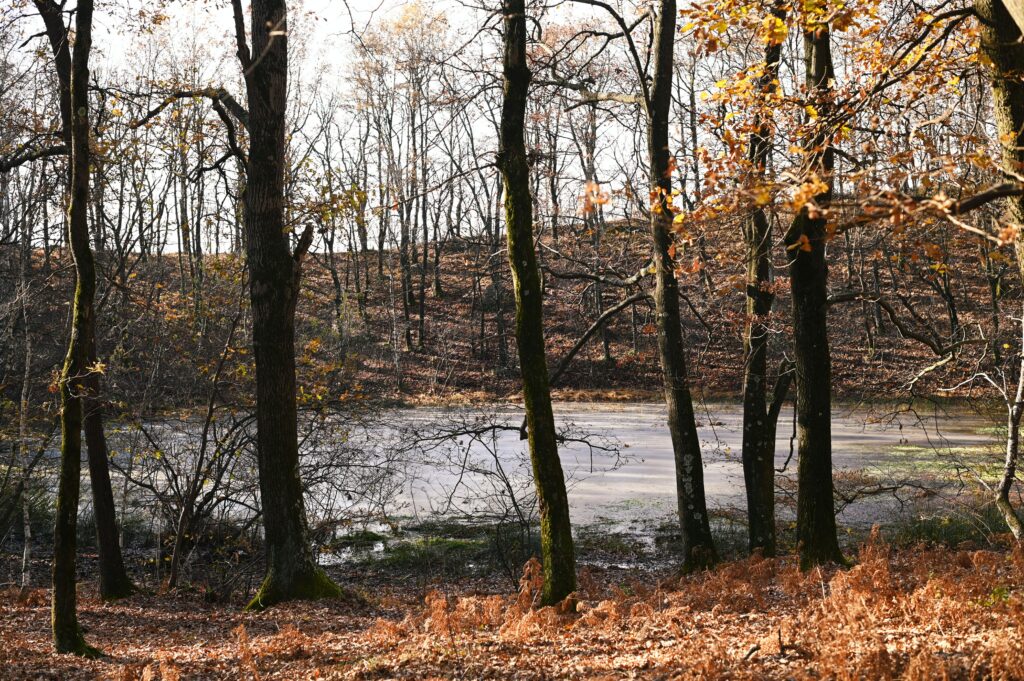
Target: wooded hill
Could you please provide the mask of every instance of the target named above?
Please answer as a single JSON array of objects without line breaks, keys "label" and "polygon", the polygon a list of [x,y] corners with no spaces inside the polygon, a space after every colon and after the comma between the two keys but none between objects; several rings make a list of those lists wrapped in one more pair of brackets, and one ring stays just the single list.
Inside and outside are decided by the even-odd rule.
[{"label": "wooded hill", "polygon": [[[301,383],[309,395],[413,404],[519,400],[519,384],[513,324],[514,306],[503,252],[486,243],[455,240],[443,243],[439,259],[431,243],[421,326],[418,299],[411,302],[408,322],[394,281],[377,273],[378,252],[335,254],[332,279],[331,257],[322,252],[311,255],[298,311]],[[878,385],[889,386],[884,399],[986,395],[984,384],[948,392],[973,369],[980,352],[999,352],[1010,331],[997,326],[1003,299],[1015,300],[1020,283],[1002,255],[957,238],[949,227],[935,226],[926,236],[942,245],[924,249],[919,242],[891,242],[886,231],[868,228],[845,234],[828,245],[833,302],[829,328],[836,393],[842,400],[878,399]],[[176,254],[145,258],[100,251],[99,346],[112,406],[142,415],[203,405],[207,397],[201,382],[216,368],[233,324],[245,325],[248,303],[243,293],[244,261],[230,254],[204,256],[200,275],[189,275]],[[649,262],[643,225],[609,223],[596,250],[590,238],[543,239],[540,251],[544,267],[546,330],[551,370],[565,369],[553,386],[556,398],[571,400],[660,400],[661,391],[648,276],[635,277]],[[683,318],[695,387],[708,399],[738,400],[741,390],[744,291],[735,225],[727,222],[707,230],[679,257]],[[34,251],[30,305],[42,311],[28,320],[37,358],[32,367],[36,392],[45,390],[63,358],[73,274],[64,250]],[[245,402],[253,369],[248,337],[236,332],[226,359],[231,398]],[[771,318],[773,355],[786,356],[790,341],[788,286],[783,268],[774,285],[778,300]],[[3,349],[4,394],[13,406],[20,388],[20,344],[7,343]],[[15,287],[19,257],[11,246],[0,263],[0,282]],[[4,325],[20,337],[23,323],[15,300],[3,312]],[[909,386],[916,375],[947,355],[939,352],[960,343],[956,357]],[[608,320],[595,329],[598,291]],[[382,254],[387,272],[398,263],[396,252]],[[589,330],[593,332],[567,362],[566,358]]]}]

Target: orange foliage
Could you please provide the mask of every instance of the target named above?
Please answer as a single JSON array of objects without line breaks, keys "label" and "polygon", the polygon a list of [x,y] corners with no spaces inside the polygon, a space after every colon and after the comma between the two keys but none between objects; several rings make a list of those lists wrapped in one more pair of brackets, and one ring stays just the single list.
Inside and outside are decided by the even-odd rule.
[{"label": "orange foliage", "polygon": [[434,588],[418,604],[389,602],[385,609],[353,612],[350,604],[294,603],[255,616],[228,609],[203,610],[199,603],[180,603],[181,614],[154,625],[173,605],[164,597],[136,596],[124,603],[104,605],[94,598],[84,598],[82,617],[92,637],[111,657],[90,662],[50,653],[46,605],[8,599],[0,603],[1,667],[15,679],[56,672],[61,678],[173,679],[178,678],[272,679],[475,678],[858,679],[1019,679],[1024,669],[1024,551],[920,548],[895,551],[875,535],[861,548],[854,568],[799,571],[793,560],[756,557],[723,565],[713,572],[683,577],[640,578],[625,584],[615,574],[583,569],[573,606],[537,608],[534,600],[542,579],[536,561],[526,565],[519,592],[509,595],[463,595]]}]

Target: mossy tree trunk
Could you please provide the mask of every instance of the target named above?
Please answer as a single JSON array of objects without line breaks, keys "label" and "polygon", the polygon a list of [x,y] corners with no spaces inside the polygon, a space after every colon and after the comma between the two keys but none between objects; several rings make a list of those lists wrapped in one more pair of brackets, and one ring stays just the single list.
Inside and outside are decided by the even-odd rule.
[{"label": "mossy tree trunk", "polygon": [[[101,376],[100,371],[90,371],[79,377],[81,384],[76,397],[83,399],[83,420],[87,449],[99,556],[100,592],[102,598],[110,600],[129,595],[134,589],[123,562],[109,470],[108,450],[102,421]],[[69,150],[73,150],[74,123],[71,111],[88,111],[72,105],[73,58],[60,6],[50,0],[35,3],[43,20],[53,55],[58,84],[63,140]],[[96,277],[93,253],[76,252],[73,242],[69,239],[75,260],[77,278],[82,284],[79,304],[90,311],[78,319],[77,337],[88,360],[81,365],[95,367],[98,361],[96,349],[96,322],[93,310],[96,285]],[[69,187],[75,187],[73,157],[68,167]],[[77,228],[86,230],[84,248],[89,249],[87,216]],[[82,56],[86,79],[88,75],[88,54]],[[86,148],[82,153],[86,154],[86,174],[91,161]],[[88,189],[89,176],[80,179]],[[88,133],[88,118],[85,126]],[[87,205],[81,210],[88,211]]]},{"label": "mossy tree trunk", "polygon": [[705,568],[718,560],[711,532],[705,497],[702,457],[689,385],[685,347],[681,325],[678,284],[672,254],[672,213],[669,203],[672,188],[668,132],[670,111],[676,12],[676,0],[660,0],[654,32],[654,74],[648,102],[648,146],[652,195],[651,228],[656,285],[655,292],[659,354],[662,368],[669,429],[675,458],[678,512],[681,526],[685,571]]},{"label": "mossy tree trunk", "polygon": [[[768,405],[767,360],[770,331],[768,319],[773,303],[771,254],[773,231],[765,206],[759,201],[743,225],[746,251],[746,316],[744,338],[743,422],[742,459],[747,502],[749,547],[751,551],[760,550],[765,556],[774,556],[776,549],[776,535],[774,505],[775,470],[774,465],[777,419],[786,390]],[[774,129],[769,113],[760,113],[756,122],[756,130],[750,137],[748,155],[751,166],[753,189],[763,191],[766,167],[771,154]],[[758,83],[766,112],[771,110],[773,96],[778,91],[777,82],[782,46],[781,42],[771,42],[766,46],[764,69]],[[772,11],[771,17],[785,20],[785,10],[777,5]],[[782,379],[781,387],[787,387],[786,380]]]},{"label": "mossy tree trunk", "polygon": [[251,7],[252,52],[247,47],[240,0],[233,1],[239,56],[247,88],[249,116],[249,153],[246,168],[247,180],[243,201],[252,316],[256,387],[257,447],[262,511],[265,531],[266,577],[248,608],[256,609],[289,599],[311,599],[342,596],[342,592],[316,564],[309,539],[299,468],[295,360],[294,356],[295,310],[299,291],[301,262],[312,240],[312,225],[307,225],[293,252],[284,223],[284,190],[287,76],[287,9],[284,0],[254,0]]},{"label": "mossy tree trunk", "polygon": [[500,146],[497,160],[504,180],[507,243],[516,303],[516,332],[523,386],[531,459],[541,515],[541,537],[544,581],[541,604],[549,605],[567,598],[576,588],[575,559],[566,488],[558,453],[549,382],[544,339],[541,284],[534,245],[532,206],[524,133],[528,90],[531,77],[526,54],[526,16],[524,0],[504,0],[504,57],[503,61],[504,93],[500,125]]},{"label": "mossy tree trunk", "polygon": [[89,149],[88,83],[93,7],[91,0],[79,0],[75,17],[75,32],[73,53],[69,47],[69,33],[63,23],[61,6],[47,0],[36,0],[36,6],[46,26],[61,91],[60,102],[65,141],[69,142],[70,162],[69,180],[68,239],[75,263],[76,279],[70,342],[60,377],[62,439],[54,534],[54,554],[52,572],[52,630],[55,649],[59,652],[91,656],[99,653],[85,642],[77,618],[77,584],[76,577],[78,508],[80,491],[83,397],[89,389],[88,376],[92,370],[89,349],[89,333],[94,322],[95,264],[90,246],[87,220],[90,164]]},{"label": "mossy tree trunk", "polygon": [[[833,496],[831,434],[831,363],[827,324],[827,295],[828,275],[826,259],[827,223],[823,213],[829,206],[832,196],[833,151],[830,140],[823,132],[808,141],[807,180],[818,179],[829,187],[814,197],[814,206],[803,206],[787,231],[785,240],[790,259],[790,268],[794,343],[798,445],[798,486],[797,533],[801,566],[805,569],[818,564],[844,562],[838,543]],[[821,118],[826,118],[830,107],[831,89],[830,82],[834,77],[830,47],[830,35],[827,24],[805,28],[804,38],[806,87]]]},{"label": "mossy tree trunk", "polygon": [[[1024,44],[1021,29],[1014,19],[1024,15],[1021,2],[1008,3],[1003,0],[976,0],[975,10],[980,19],[981,49],[989,64],[988,69],[993,99],[993,112],[1001,147],[1003,168],[1009,175],[1019,177],[1024,170]],[[1008,434],[1003,474],[996,493],[996,502],[1009,528],[1019,542],[1024,538],[1024,525],[1010,502],[1010,493],[1015,480],[1019,451],[1019,430],[1024,407],[1024,357],[1022,357],[1016,395],[1008,400]],[[1018,225],[1024,224],[1024,196],[1007,198],[1005,223]],[[1024,282],[1024,237],[1018,234],[1015,245],[1019,274]]]}]

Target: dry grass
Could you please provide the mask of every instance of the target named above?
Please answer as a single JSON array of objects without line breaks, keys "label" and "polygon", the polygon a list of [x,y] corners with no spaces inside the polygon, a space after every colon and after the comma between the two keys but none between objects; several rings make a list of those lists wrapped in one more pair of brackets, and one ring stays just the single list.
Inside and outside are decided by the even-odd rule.
[{"label": "dry grass", "polygon": [[0,607],[0,674],[3,678],[230,679],[619,678],[710,679],[826,678],[835,679],[1024,679],[1024,551],[918,549],[894,551],[875,538],[861,549],[856,567],[799,572],[791,559],[767,560],[756,558],[724,565],[715,572],[677,579],[619,584],[602,582],[602,575],[583,572],[577,608],[534,608],[538,566],[527,565],[518,595],[460,596],[435,590],[422,603],[383,603],[376,609],[353,613],[340,605],[297,603],[254,616],[170,596],[136,598],[108,607],[86,597],[81,612],[90,639],[112,656],[93,662],[50,653],[45,602],[5,600]]}]

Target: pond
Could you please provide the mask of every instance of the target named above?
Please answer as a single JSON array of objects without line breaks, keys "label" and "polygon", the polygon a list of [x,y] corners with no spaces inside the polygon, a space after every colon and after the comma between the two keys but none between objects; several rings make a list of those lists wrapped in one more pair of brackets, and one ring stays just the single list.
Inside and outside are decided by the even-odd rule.
[{"label": "pond", "polygon": [[[560,426],[573,425],[573,434],[616,442],[623,457],[616,466],[613,458],[578,441],[563,445],[559,451],[569,486],[570,509],[574,523],[672,516],[675,508],[674,462],[664,405],[640,403],[555,403],[555,414]],[[866,474],[856,479],[863,485],[883,487],[901,482],[937,486],[947,484],[956,468],[998,453],[1000,447],[992,429],[999,421],[962,408],[948,410],[930,405],[926,409],[904,410],[842,406],[834,409],[832,422],[833,462],[839,479],[856,470]],[[742,406],[735,403],[696,404],[703,455],[706,493],[710,509],[745,509],[745,500],[740,456],[742,437]],[[437,511],[440,501],[460,496],[453,488],[470,486],[460,468],[423,467],[409,478],[400,502],[413,517]],[[485,459],[496,458],[508,468],[525,462],[526,444],[515,431],[500,431],[490,443],[480,441],[463,446]],[[897,494],[876,494],[841,509],[840,522],[870,525],[903,504]],[[398,422],[456,426],[475,413],[466,409],[420,408],[393,412]],[[791,407],[782,412],[777,433],[776,468],[795,481],[796,457],[788,462],[794,425]],[[522,411],[506,407],[490,411],[490,418],[514,425],[522,418]]]}]

